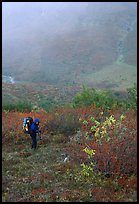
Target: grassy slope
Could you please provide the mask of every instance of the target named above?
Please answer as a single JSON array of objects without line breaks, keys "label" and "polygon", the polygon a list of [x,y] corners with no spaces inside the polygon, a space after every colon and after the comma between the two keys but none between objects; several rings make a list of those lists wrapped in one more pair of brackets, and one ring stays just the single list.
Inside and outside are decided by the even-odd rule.
[{"label": "grassy slope", "polygon": [[137,70],[135,66],[134,66],[119,62],[116,62],[111,65],[105,67],[101,70],[91,74],[86,74],[82,75],[82,79],[81,80],[93,85],[96,87],[106,88],[105,86],[105,82],[107,82],[108,88],[118,91],[120,90],[121,91],[126,89],[127,88],[132,87],[134,82],[137,82]]},{"label": "grassy slope", "polygon": [[[81,168],[78,163],[77,166],[70,161],[66,163],[63,162],[66,153],[65,148],[75,142],[73,141],[66,141],[65,137],[61,135],[47,135],[43,137],[43,141],[42,145],[40,140],[38,143],[38,149],[35,151],[30,149],[30,138],[29,138],[21,144],[15,144],[9,145],[9,148],[3,146],[2,164],[3,170],[3,187],[2,202],[15,202],[19,201],[24,202],[28,201],[31,202],[42,201],[46,202],[51,201],[49,202],[78,201],[83,201],[93,202],[98,201],[99,195],[91,193],[91,189],[100,187],[104,189],[103,199],[105,200],[109,199],[105,197],[105,192],[112,191],[109,189],[117,189],[114,197],[109,195],[111,202],[119,199],[122,201],[136,201],[136,192],[128,194],[123,194],[120,187],[117,187],[116,183],[107,178],[100,180],[96,184],[91,178],[87,180],[80,175]],[[100,198],[101,202],[102,200],[101,196]]]},{"label": "grassy slope", "polygon": [[[3,183],[4,181],[4,191],[9,192],[2,198],[6,201],[15,201],[19,198],[30,200],[31,192],[34,189],[40,187],[47,187],[49,184],[49,191],[54,190],[55,186],[55,181],[60,183],[59,177],[57,177],[57,175],[54,170],[58,163],[63,161],[62,155],[60,155],[64,152],[61,150],[60,145],[58,146],[53,144],[53,143],[49,145],[48,144],[38,147],[40,148],[36,151],[30,150],[30,142],[26,143],[28,144],[24,144],[21,148],[21,145],[16,145],[9,150],[10,149],[4,149],[3,152],[3,170],[5,173]],[[49,178],[44,181],[41,181],[41,178],[38,177],[44,174],[49,177]],[[46,201],[48,198],[50,193],[48,193],[48,196],[46,195],[43,196],[46,197]],[[29,179],[30,176],[34,177],[34,179]],[[9,169],[9,162],[12,164]],[[7,180],[9,176],[10,178],[11,179]],[[46,138],[46,143],[48,142]],[[25,193],[28,192],[28,195]],[[43,175],[42,178],[43,180]],[[50,183],[53,182],[52,184]]]}]

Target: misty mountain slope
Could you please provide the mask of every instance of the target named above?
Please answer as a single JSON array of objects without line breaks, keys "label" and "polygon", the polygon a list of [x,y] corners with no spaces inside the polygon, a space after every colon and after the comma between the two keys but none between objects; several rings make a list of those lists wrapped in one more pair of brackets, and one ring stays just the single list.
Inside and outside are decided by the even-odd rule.
[{"label": "misty mountain slope", "polygon": [[90,74],[83,74],[81,78],[80,77],[81,82],[85,82],[84,81],[90,85],[98,88],[102,88],[106,89],[106,88],[118,91],[123,91],[127,88],[132,86],[133,82],[133,81],[137,81],[137,72],[136,67],[132,65],[128,65],[124,63],[120,62],[116,62],[111,65],[104,67],[103,70]]},{"label": "misty mountain slope", "polygon": [[[53,2],[49,3],[43,2],[26,3],[22,2],[18,7],[16,3],[7,4],[3,4],[3,42],[2,46],[3,50],[3,74],[7,75],[11,75],[17,80],[22,80],[38,82],[46,82],[52,84],[77,84],[88,80],[83,80],[82,74],[92,74],[103,70],[103,75],[108,75],[105,72],[105,68],[110,65],[113,65],[117,60],[122,62],[136,67],[137,58],[136,43],[137,45],[136,16],[136,3],[125,2],[111,2],[113,3],[99,2],[92,3],[84,2],[71,2],[59,3]],[[101,83],[101,79],[96,82]]]}]

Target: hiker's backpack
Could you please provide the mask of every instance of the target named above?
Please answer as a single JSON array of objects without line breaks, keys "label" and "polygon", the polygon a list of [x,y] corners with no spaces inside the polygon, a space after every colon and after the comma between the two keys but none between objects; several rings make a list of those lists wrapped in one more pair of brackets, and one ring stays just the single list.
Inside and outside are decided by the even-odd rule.
[{"label": "hiker's backpack", "polygon": [[23,129],[24,133],[30,134],[30,128],[33,122],[33,119],[30,117],[26,118],[24,118],[23,125]]}]

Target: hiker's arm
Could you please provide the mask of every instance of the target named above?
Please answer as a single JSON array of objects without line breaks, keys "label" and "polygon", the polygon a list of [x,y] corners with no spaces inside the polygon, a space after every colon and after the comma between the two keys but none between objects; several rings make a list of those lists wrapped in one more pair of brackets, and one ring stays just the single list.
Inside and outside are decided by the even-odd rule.
[{"label": "hiker's arm", "polygon": [[41,132],[41,129],[40,131],[38,126],[35,126],[35,132],[37,133]]}]

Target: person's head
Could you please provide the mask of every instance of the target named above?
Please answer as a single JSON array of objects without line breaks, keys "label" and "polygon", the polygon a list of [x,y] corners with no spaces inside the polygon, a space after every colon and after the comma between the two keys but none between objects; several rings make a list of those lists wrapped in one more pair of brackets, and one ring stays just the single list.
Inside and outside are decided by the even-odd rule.
[{"label": "person's head", "polygon": [[35,124],[38,125],[39,125],[40,121],[37,117],[34,121]]}]

